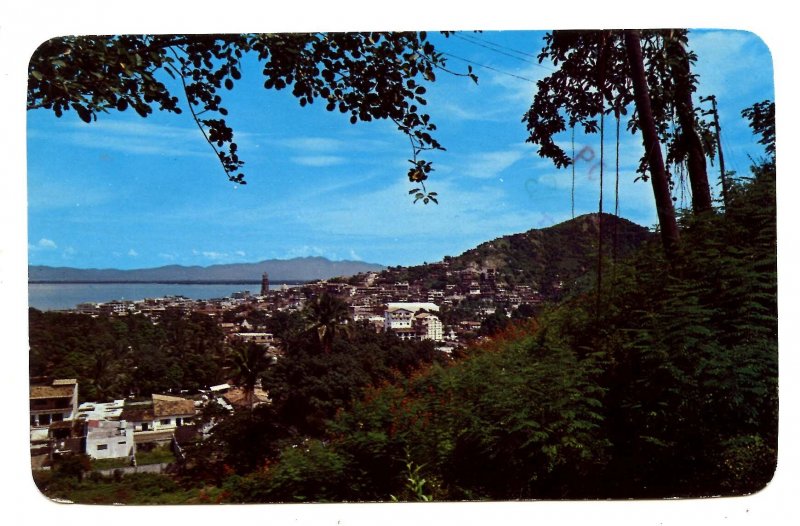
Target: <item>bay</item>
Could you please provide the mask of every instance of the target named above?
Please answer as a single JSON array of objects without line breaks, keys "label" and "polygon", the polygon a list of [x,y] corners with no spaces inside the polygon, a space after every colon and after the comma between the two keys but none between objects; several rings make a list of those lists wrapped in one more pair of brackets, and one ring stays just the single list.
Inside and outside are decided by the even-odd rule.
[{"label": "bay", "polygon": [[[252,295],[260,293],[260,283],[193,284],[162,283],[28,283],[28,306],[41,310],[61,310],[74,308],[77,304],[87,302],[106,302],[114,300],[141,300],[147,298],[158,298],[166,296],[183,296],[193,299],[206,299],[230,297],[233,292],[250,291]],[[278,290],[282,283],[270,283],[270,290]]]}]

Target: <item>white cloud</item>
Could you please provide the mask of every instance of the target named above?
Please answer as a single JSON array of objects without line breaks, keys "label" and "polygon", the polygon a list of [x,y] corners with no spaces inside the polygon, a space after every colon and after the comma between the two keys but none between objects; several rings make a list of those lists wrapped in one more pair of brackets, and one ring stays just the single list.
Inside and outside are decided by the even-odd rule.
[{"label": "white cloud", "polygon": [[[744,31],[722,30],[691,31],[689,35],[689,46],[699,56],[694,71],[699,74],[698,96],[704,96],[712,94],[717,95],[721,105],[742,98],[747,98],[772,87],[773,77],[764,73],[771,70],[771,55],[766,45],[757,35]],[[755,70],[760,74],[752,74]],[[750,104],[758,101],[753,99]]]},{"label": "white cloud", "polygon": [[303,245],[304,246],[295,247],[289,250],[284,257],[286,259],[290,259],[304,257],[319,256],[326,257],[329,259],[335,259],[335,253],[331,253],[317,246]]},{"label": "white cloud", "polygon": [[57,248],[57,244],[53,241],[49,239],[45,238],[41,238],[36,245],[37,248],[42,249],[48,250]]},{"label": "white cloud", "polygon": [[[244,257],[247,254],[243,251],[239,250],[231,252],[226,252],[210,250],[204,250],[200,251],[193,248],[192,253],[195,256],[200,256],[213,261],[229,261],[238,258]],[[160,256],[169,259],[174,259],[176,256],[169,254],[160,254]]]},{"label": "white cloud", "polygon": [[521,159],[527,154],[526,149],[522,147],[518,147],[513,149],[504,151],[484,152],[471,155],[467,160],[466,164],[460,172],[466,176],[484,179],[495,177]]},{"label": "white cloud", "polygon": [[229,254],[220,252],[212,251],[204,251],[200,254],[205,257],[212,260],[217,260],[229,258]]},{"label": "white cloud", "polygon": [[139,255],[134,249],[130,249],[127,253],[128,256],[135,257]]},{"label": "white cloud", "polygon": [[41,238],[38,242],[34,243],[29,243],[28,248],[29,252],[50,251],[55,250],[58,248],[57,244],[53,241],[49,239],[45,238]]},{"label": "white cloud", "polygon": [[[439,193],[439,204],[413,204],[408,194],[408,182],[400,181],[371,192],[366,192],[357,199],[340,201],[314,213],[301,215],[298,219],[319,234],[332,237],[365,238],[377,243],[395,240],[404,245],[414,243],[415,234],[421,233],[421,243],[437,242],[450,237],[468,237],[477,241],[498,232],[506,233],[516,230],[527,230],[541,218],[537,211],[523,211],[505,206],[506,195],[502,183],[472,184],[468,189],[458,177],[432,181],[429,190]],[[323,255],[324,251],[314,246],[314,255]],[[301,255],[310,255],[309,247],[303,247]],[[487,213],[492,207],[491,203],[497,204],[496,212]]]},{"label": "white cloud", "polygon": [[485,112],[471,109],[466,109],[463,106],[452,101],[443,101],[441,102],[437,102],[435,106],[437,117],[441,118],[445,116],[451,118],[462,120],[478,121],[479,120],[486,120],[487,116]]},{"label": "white cloud", "polygon": [[304,166],[315,167],[325,167],[339,165],[347,162],[347,158],[338,156],[322,155],[312,155],[310,156],[303,156],[291,157],[290,160],[294,163]]},{"label": "white cloud", "polygon": [[340,140],[321,137],[297,137],[279,140],[277,144],[293,149],[309,152],[324,152],[339,151],[347,147],[347,144]]},{"label": "white cloud", "polygon": [[[522,67],[511,70],[507,70],[503,73],[497,72],[491,72],[486,76],[486,85],[501,88],[500,99],[508,102],[507,107],[512,108],[521,115],[530,107],[537,89],[536,83],[551,73],[553,68],[549,66],[546,61],[542,66],[531,62]],[[542,46],[538,43],[535,52]]]},{"label": "white cloud", "polygon": [[53,131],[48,133],[53,137],[63,137],[66,141],[81,147],[136,154],[179,156],[202,156],[211,154],[210,149],[204,149],[205,142],[199,129],[159,125],[147,122],[117,121],[100,119],[96,122],[89,124],[74,122],[52,130],[61,130],[61,132]]},{"label": "white cloud", "polygon": [[178,257],[174,254],[168,253],[159,253],[158,256],[163,259],[170,260],[168,261],[173,261]]}]

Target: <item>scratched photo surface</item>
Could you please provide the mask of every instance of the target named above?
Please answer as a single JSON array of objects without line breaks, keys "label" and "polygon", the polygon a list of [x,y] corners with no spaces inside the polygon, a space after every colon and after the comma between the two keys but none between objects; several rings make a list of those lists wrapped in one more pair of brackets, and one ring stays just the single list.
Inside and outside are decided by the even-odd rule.
[{"label": "scratched photo surface", "polygon": [[30,444],[32,476],[41,494],[57,502],[116,504],[480,501],[677,498],[751,495],[769,486],[778,462],[778,401],[775,101],[771,53],[760,37],[747,31],[696,29],[63,36],[42,43],[28,67],[27,139]]}]

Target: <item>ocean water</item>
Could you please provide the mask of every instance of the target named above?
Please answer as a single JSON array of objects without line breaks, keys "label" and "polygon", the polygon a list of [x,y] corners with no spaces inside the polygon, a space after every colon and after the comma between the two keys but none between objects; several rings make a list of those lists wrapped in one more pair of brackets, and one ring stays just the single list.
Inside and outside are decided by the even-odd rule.
[{"label": "ocean water", "polygon": [[[41,310],[60,310],[74,308],[77,304],[87,302],[105,302],[115,300],[136,300],[178,295],[193,299],[205,299],[229,297],[235,292],[248,291],[257,295],[260,291],[260,284],[178,284],[144,283],[28,283],[28,306]],[[270,290],[275,290],[283,286],[278,283],[270,284]]]}]

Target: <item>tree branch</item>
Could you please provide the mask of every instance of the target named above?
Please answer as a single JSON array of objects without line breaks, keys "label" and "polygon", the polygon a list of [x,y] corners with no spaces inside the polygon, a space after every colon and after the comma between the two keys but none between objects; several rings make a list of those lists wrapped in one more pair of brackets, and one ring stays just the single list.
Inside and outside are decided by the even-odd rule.
[{"label": "tree branch", "polygon": [[[172,65],[165,66],[169,68],[171,67],[175,73],[177,73],[180,78],[187,101],[189,109],[193,119],[200,130],[204,138],[216,155],[218,160],[221,159],[222,155],[217,148],[209,138],[204,127],[200,121],[197,114],[194,109],[188,90],[184,74]],[[225,166],[221,163],[224,171],[229,180],[233,180],[234,177]],[[177,59],[177,54],[170,46],[169,49]]]}]

